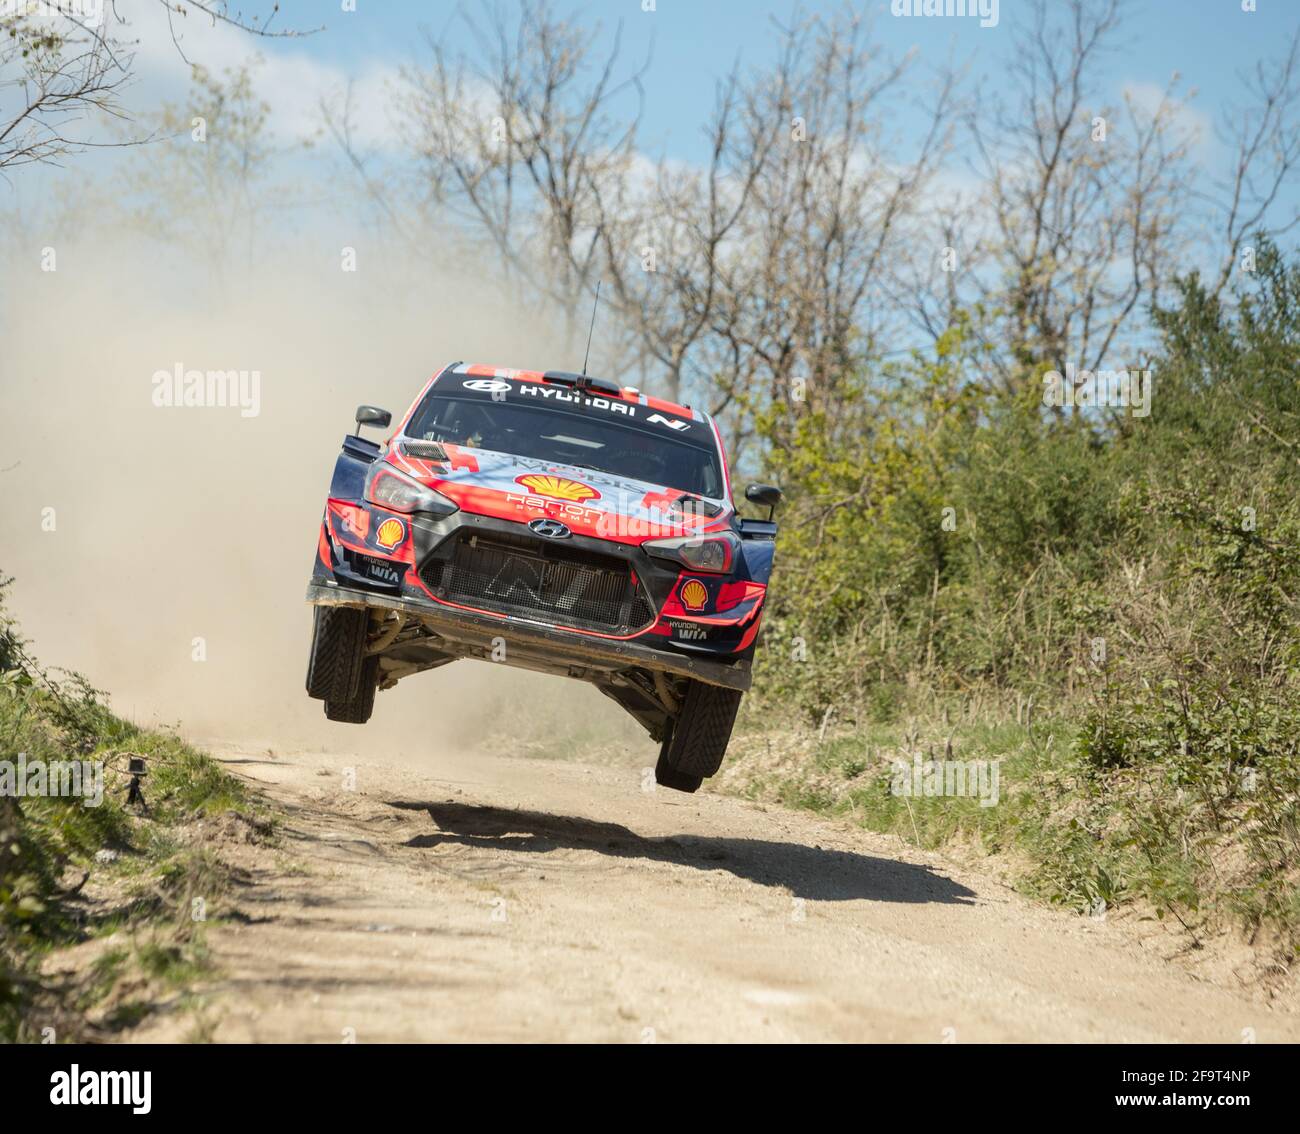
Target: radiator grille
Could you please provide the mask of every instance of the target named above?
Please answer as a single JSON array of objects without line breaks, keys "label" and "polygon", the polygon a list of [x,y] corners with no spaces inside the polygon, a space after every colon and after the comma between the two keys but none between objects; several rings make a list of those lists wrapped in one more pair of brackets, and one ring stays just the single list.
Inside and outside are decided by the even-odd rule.
[{"label": "radiator grille", "polygon": [[497,535],[483,536],[465,534],[457,538],[448,558],[431,559],[420,569],[423,582],[439,597],[473,606],[563,625],[625,634],[649,624],[654,613],[624,560],[529,538]]}]

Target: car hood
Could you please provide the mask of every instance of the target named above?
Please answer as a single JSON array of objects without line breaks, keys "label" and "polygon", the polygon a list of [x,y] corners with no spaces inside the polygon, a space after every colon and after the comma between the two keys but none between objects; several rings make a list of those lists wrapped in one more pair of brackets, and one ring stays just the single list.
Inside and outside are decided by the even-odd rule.
[{"label": "car hood", "polygon": [[635,543],[649,539],[720,530],[730,526],[734,510],[728,501],[703,497],[674,488],[576,466],[467,447],[394,439],[384,458],[396,468],[452,500],[464,511],[525,522],[544,517],[562,520],[574,533]]}]

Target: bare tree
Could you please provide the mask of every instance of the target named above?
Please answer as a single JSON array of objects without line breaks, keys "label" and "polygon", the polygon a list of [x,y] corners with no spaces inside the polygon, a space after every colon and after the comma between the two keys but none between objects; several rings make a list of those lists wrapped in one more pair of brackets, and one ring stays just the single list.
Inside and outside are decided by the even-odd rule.
[{"label": "bare tree", "polygon": [[621,375],[635,373],[676,399],[699,400],[732,418],[733,432],[744,445],[760,415],[834,406],[846,376],[860,371],[902,316],[884,284],[892,266],[915,254],[928,185],[948,148],[954,79],[947,73],[937,83],[927,129],[917,138],[891,129],[895,98],[917,102],[913,60],[892,60],[871,37],[869,21],[849,6],[778,29],[781,51],[772,66],[730,74],[720,85],[707,129],[708,158],[699,166],[653,159],[638,150],[641,66],[622,71],[618,37],[596,58],[591,30],[581,31],[537,0],[522,0],[513,19],[497,8],[485,28],[470,21],[477,42],[473,54],[452,54],[431,38],[429,65],[406,72],[402,113],[418,167],[417,192],[403,204],[352,146],[346,111],[333,115],[331,129],[383,215],[397,225],[471,234],[531,294],[557,307],[570,341],[585,329],[591,290],[604,279],[612,316],[605,323],[603,359]]},{"label": "bare tree", "polygon": [[718,325],[727,321],[723,311],[726,300],[722,268],[730,250],[738,245],[740,228],[768,155],[771,135],[744,151],[734,145],[741,97],[738,78],[734,74],[720,86],[715,113],[707,129],[709,160],[703,170],[659,162],[653,185],[639,185],[633,194],[613,185],[597,195],[605,260],[602,274],[611,281],[614,306],[630,336],[641,365],[677,401],[691,388],[707,390],[718,372],[734,372],[740,359],[717,338]]},{"label": "bare tree", "polygon": [[1182,103],[1172,82],[1150,106],[1129,93],[1122,111],[1102,104],[1089,80],[1120,25],[1119,0],[1070,0],[1062,6],[1036,0],[1030,23],[1020,36],[1010,74],[1014,93],[1009,105],[1000,101],[991,115],[972,114],[970,124],[993,232],[988,272],[973,275],[985,308],[1002,314],[1000,365],[1008,388],[1040,363],[1096,367],[1119,342],[1120,337],[1146,309],[1159,286],[1183,263],[1181,221],[1188,199],[1188,152],[1193,139],[1177,125]]},{"label": "bare tree", "polygon": [[1225,113],[1220,129],[1235,155],[1227,178],[1216,180],[1192,161],[1197,137],[1176,74],[1162,91],[1125,90],[1121,107],[1105,105],[1093,79],[1121,30],[1122,0],[1035,0],[1028,22],[1020,31],[1005,93],[967,118],[980,190],[978,201],[954,216],[949,236],[967,242],[962,274],[945,278],[940,295],[920,289],[916,323],[939,334],[960,307],[980,304],[1001,389],[1024,392],[1026,375],[1043,365],[1097,369],[1116,353],[1118,365],[1136,362],[1149,328],[1149,311],[1176,276],[1207,267],[1213,294],[1223,292],[1248,238],[1259,232],[1276,238],[1300,223],[1300,211],[1277,217],[1284,189],[1300,168],[1300,32],[1277,62],[1261,62],[1245,80],[1248,104]]},{"label": "bare tree", "polygon": [[[118,96],[131,77],[134,57],[126,23],[110,7],[111,21],[104,23],[105,5],[74,0],[49,0],[39,4],[7,6],[0,16],[0,172],[36,163],[54,162],[90,148],[138,144],[149,136],[96,142],[90,120],[98,114],[125,119]],[[275,3],[263,17],[230,10],[227,0],[157,0],[167,15],[174,43],[184,58],[176,20],[192,15],[212,23],[226,23],[261,37],[289,37],[306,33],[290,29],[274,29],[270,26],[279,9]]]},{"label": "bare tree", "polygon": [[0,171],[36,163],[53,161],[92,145],[79,131],[88,112],[95,110],[118,116],[116,94],[129,75],[129,57],[118,53],[105,37],[68,20],[41,19],[29,11],[0,18]]},{"label": "bare tree", "polygon": [[[593,285],[604,279],[616,333],[603,355],[609,365],[730,417],[732,438],[789,444],[803,415],[821,415],[822,428],[852,432],[864,422],[844,409],[883,360],[961,326],[982,340],[992,387],[1020,397],[1039,367],[1134,362],[1162,289],[1197,261],[1195,134],[1177,75],[1162,89],[1131,88],[1109,106],[1096,79],[1120,32],[1121,0],[1035,0],[1018,32],[1014,61],[992,97],[967,99],[967,172],[954,168],[954,123],[961,72],[949,62],[927,79],[912,58],[892,59],[872,36],[870,19],[848,6],[777,28],[779,49],[772,65],[727,75],[706,128],[707,156],[697,165],[654,159],[639,148],[642,65],[622,67],[617,36],[599,53],[599,37],[556,15],[543,0],[522,0],[514,15],[499,7],[474,31],[475,49],[457,53],[431,38],[429,64],[407,71],[401,109],[416,162],[415,192],[405,205],[352,149],[344,114],[334,131],[385,217],[415,230],[441,224],[472,248],[486,248],[528,296],[556,305],[571,343],[585,330]],[[1285,61],[1257,71],[1258,112],[1242,119],[1239,173],[1215,219],[1226,227],[1227,271],[1243,240],[1274,207],[1300,155],[1296,44]],[[900,101],[912,107],[925,95],[925,128],[895,128]]]},{"label": "bare tree", "polygon": [[223,279],[238,254],[251,269],[261,227],[268,212],[291,205],[296,200],[288,188],[270,181],[276,159],[282,156],[266,135],[270,107],[258,96],[253,82],[255,64],[244,64],[217,77],[198,64],[192,67],[191,95],[183,106],[168,103],[145,122],[159,141],[122,164],[114,197],[125,223],[154,238],[187,249],[193,256],[206,260],[215,279]]},{"label": "bare tree", "polygon": [[1221,219],[1218,226],[1224,248],[1222,260],[1212,286],[1213,295],[1219,295],[1229,281],[1247,238],[1261,234],[1277,239],[1300,223],[1300,209],[1293,208],[1289,217],[1274,218],[1275,207],[1285,186],[1293,180],[1300,166],[1300,28],[1283,57],[1275,61],[1261,60],[1253,73],[1240,76],[1251,101],[1223,114],[1219,134],[1231,146],[1234,158],[1230,176],[1205,197]]},{"label": "bare tree", "polygon": [[952,76],[941,76],[924,130],[907,141],[890,131],[895,99],[907,88],[916,100],[912,61],[891,59],[871,38],[869,21],[847,7],[833,16],[808,20],[783,31],[783,49],[772,71],[754,74],[744,84],[739,128],[727,144],[735,168],[754,171],[747,205],[717,264],[723,298],[712,324],[720,349],[714,375],[720,391],[715,410],[739,402],[749,414],[778,404],[782,410],[771,438],[779,445],[798,413],[833,410],[850,382],[879,355],[881,339],[891,339],[897,316],[883,284],[891,262],[915,256],[928,185],[948,148]]},{"label": "bare tree", "polygon": [[415,148],[424,199],[485,236],[502,265],[563,312],[565,340],[573,342],[584,323],[584,301],[601,275],[603,209],[600,195],[634,178],[643,66],[619,78],[620,34],[602,59],[592,60],[589,47],[600,33],[556,17],[543,3],[523,0],[514,24],[498,8],[483,25],[465,16],[480,48],[473,56],[450,56],[436,38],[428,37],[431,59],[428,67],[406,69],[403,106],[408,135]]}]

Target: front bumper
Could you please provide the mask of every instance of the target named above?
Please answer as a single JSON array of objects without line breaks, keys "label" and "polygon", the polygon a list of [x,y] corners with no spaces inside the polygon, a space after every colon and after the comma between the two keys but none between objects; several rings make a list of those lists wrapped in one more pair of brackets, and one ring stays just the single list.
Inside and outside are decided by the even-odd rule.
[{"label": "front bumper", "polygon": [[405,596],[388,595],[341,585],[317,576],[308,586],[306,599],[313,604],[396,610],[416,619],[447,645],[447,652],[460,656],[490,658],[501,639],[506,642],[506,654],[511,663],[556,672],[562,669],[568,676],[588,680],[634,668],[673,674],[710,684],[743,691],[751,686],[751,673],[748,657],[727,663],[655,648],[644,643],[644,638],[625,640],[581,635],[511,616],[495,616]]}]

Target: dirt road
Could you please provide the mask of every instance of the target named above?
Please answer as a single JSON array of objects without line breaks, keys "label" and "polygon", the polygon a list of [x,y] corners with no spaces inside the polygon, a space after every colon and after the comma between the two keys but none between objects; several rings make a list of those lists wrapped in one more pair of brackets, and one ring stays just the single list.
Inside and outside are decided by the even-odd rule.
[{"label": "dirt road", "polygon": [[[219,748],[227,767],[253,782],[288,814],[279,846],[226,846],[249,874],[234,898],[243,918],[211,927],[208,938],[220,975],[208,988],[217,1041],[591,1040],[596,1041],[1239,1041],[1247,1028],[1262,1042],[1300,1039],[1298,1017],[1240,990],[1199,981],[1144,949],[1120,926],[1034,906],[998,884],[843,825],[731,798],[646,790],[639,774],[616,769],[476,756],[433,762],[427,772],[316,755],[286,756]],[[137,1030],[136,1040],[169,1039],[180,1024],[161,1017]]]}]

